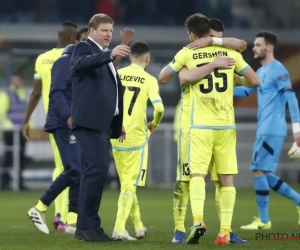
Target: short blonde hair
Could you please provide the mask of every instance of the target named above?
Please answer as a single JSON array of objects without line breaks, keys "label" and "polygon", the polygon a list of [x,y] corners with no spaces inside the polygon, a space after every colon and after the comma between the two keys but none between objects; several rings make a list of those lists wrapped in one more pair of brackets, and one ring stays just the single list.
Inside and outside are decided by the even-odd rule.
[{"label": "short blonde hair", "polygon": [[88,29],[90,30],[92,28],[97,29],[101,23],[107,23],[114,24],[113,20],[112,19],[112,18],[105,14],[101,13],[97,14],[95,14],[90,20],[88,24]]}]

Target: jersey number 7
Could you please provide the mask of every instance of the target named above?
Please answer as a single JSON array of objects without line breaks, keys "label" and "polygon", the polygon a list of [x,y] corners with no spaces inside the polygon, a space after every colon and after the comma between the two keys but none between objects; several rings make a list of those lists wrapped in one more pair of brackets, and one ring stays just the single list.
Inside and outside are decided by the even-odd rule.
[{"label": "jersey number 7", "polygon": [[[201,92],[205,94],[211,93],[213,89],[215,86],[216,91],[219,92],[224,92],[226,91],[228,87],[227,78],[227,74],[225,73],[220,73],[217,68],[211,73],[209,74],[205,77],[202,79],[207,79],[208,83],[207,89],[206,87],[205,89],[205,84],[201,84],[199,85],[200,91]],[[222,86],[219,82],[213,82],[213,75],[211,74],[214,74],[214,78],[218,78],[223,81],[223,82]],[[205,65],[209,63],[204,63],[202,64],[198,64],[197,67],[200,67]]]},{"label": "jersey number 7", "polygon": [[129,106],[128,111],[128,115],[131,116],[132,112],[134,106],[136,101],[141,89],[139,87],[127,86],[126,89],[128,89],[130,91],[134,92]]}]

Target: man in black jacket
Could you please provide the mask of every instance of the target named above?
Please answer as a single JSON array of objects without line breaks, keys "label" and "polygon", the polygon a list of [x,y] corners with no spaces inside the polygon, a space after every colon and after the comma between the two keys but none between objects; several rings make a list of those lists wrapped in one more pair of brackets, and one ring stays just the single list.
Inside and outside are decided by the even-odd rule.
[{"label": "man in black jacket", "polygon": [[73,53],[71,61],[71,78],[73,86],[72,113],[72,127],[81,149],[81,154],[83,162],[81,184],[79,198],[77,229],[74,237],[88,241],[101,242],[110,240],[101,227],[101,222],[98,212],[100,205],[104,186],[108,170],[110,157],[109,152],[111,138],[119,138],[122,142],[125,138],[125,131],[122,127],[123,111],[123,92],[121,82],[113,63],[116,56],[126,57],[130,52],[130,48],[125,45],[120,45],[111,50],[106,50],[112,38],[113,24],[113,20],[108,16],[104,14],[95,14],[88,23],[89,31],[89,36],[84,42],[80,42],[76,47]]}]

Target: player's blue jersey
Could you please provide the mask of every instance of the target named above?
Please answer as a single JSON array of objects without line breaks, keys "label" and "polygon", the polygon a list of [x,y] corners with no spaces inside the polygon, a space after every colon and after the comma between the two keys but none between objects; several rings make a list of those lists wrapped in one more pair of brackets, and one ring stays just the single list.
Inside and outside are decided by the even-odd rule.
[{"label": "player's blue jersey", "polygon": [[289,78],[289,74],[285,67],[277,60],[275,60],[267,65],[266,65],[259,68],[257,72],[259,76],[260,80],[260,85],[257,90],[258,96],[258,117],[257,134],[262,135],[269,135],[286,136],[287,130],[287,126],[285,113],[286,101],[283,95],[283,90],[287,87],[292,85]]}]

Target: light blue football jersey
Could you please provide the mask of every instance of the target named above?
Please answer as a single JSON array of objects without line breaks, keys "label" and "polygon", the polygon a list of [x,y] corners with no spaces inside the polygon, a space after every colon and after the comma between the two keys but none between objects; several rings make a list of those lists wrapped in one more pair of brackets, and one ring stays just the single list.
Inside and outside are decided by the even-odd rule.
[{"label": "light blue football jersey", "polygon": [[257,70],[260,80],[260,85],[257,90],[258,102],[258,114],[257,135],[267,135],[286,136],[287,132],[287,126],[285,112],[286,105],[286,101],[283,95],[283,90],[287,87],[291,86],[291,84],[288,71],[286,69],[279,60],[275,60],[267,65],[261,67]]}]

